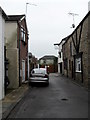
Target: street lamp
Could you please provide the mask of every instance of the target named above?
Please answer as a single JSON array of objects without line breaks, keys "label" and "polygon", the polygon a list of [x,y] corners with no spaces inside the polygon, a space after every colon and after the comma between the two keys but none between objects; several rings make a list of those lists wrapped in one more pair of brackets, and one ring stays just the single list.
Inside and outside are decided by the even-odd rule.
[{"label": "street lamp", "polygon": [[[27,20],[27,5],[31,5],[38,6],[36,4],[26,3],[26,22]],[[28,79],[29,77],[29,55],[27,61],[28,59]],[[28,51],[29,51],[29,50],[28,49]]]},{"label": "street lamp", "polygon": [[36,4],[26,3],[26,15],[27,13],[27,5],[31,5],[38,6]]}]

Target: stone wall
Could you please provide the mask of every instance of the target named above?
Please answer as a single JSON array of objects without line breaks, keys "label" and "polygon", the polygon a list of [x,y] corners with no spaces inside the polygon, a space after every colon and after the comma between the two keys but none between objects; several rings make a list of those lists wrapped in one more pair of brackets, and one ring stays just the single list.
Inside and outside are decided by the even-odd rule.
[{"label": "stone wall", "polygon": [[18,64],[19,60],[18,62],[19,58],[18,59],[19,55],[19,52],[17,46],[17,23],[15,22],[6,22],[5,27],[5,39],[6,39],[5,43],[6,47],[6,57],[7,57],[9,61],[8,70],[8,76],[10,83],[8,87],[10,89],[18,88],[19,86],[19,62]]},{"label": "stone wall", "polygon": [[[88,87],[88,82],[90,79],[90,63],[89,65],[90,57],[90,26],[89,28],[90,24],[90,13],[88,13],[78,26],[75,30],[70,36],[63,46],[63,60],[67,59],[67,69],[64,69],[64,75],[74,79],[75,80],[79,83],[83,84],[86,87]],[[79,41],[80,32],[81,28],[81,25],[84,25],[82,26],[82,30],[81,37],[79,47],[79,53],[82,53],[82,72],[76,72],[75,67],[75,60],[74,62],[75,57],[73,57],[78,55],[75,49],[75,48],[76,45],[76,48]],[[70,54],[70,41],[73,45],[72,47],[73,49],[73,55]],[[72,39],[72,35],[73,36],[74,42],[73,41]],[[76,31],[77,33],[77,40],[76,37]],[[74,43],[75,42],[75,47],[74,44]]]},{"label": "stone wall", "polygon": [[[89,84],[88,85],[90,86],[90,16],[89,14],[88,21],[88,82]],[[90,2],[89,1],[89,3],[90,3]]]},{"label": "stone wall", "polygon": [[82,58],[83,72],[83,83],[86,87],[88,83],[88,71],[87,73],[88,69],[88,18],[86,19],[85,20],[83,24],[83,27],[81,40],[80,47],[80,52],[83,52]]}]

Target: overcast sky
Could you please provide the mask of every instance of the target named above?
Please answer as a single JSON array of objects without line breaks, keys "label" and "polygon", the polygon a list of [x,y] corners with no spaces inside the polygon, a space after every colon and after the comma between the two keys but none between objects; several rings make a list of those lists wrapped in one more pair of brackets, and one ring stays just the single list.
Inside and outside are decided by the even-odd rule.
[{"label": "overcast sky", "polygon": [[[77,14],[79,14],[74,17],[76,27],[85,16],[88,12],[88,3],[90,0],[0,0],[0,5],[7,15],[26,14],[27,18],[27,23],[29,34],[29,51],[33,53],[33,55],[34,55],[39,58],[45,55],[53,55],[57,56],[57,51],[54,47],[53,43],[58,43],[64,38],[70,34],[71,34],[74,29],[70,27],[73,23],[73,17],[67,13],[69,13],[69,12]],[[37,6],[27,4],[27,14],[26,11],[26,3],[28,2],[32,4],[36,4]]]}]

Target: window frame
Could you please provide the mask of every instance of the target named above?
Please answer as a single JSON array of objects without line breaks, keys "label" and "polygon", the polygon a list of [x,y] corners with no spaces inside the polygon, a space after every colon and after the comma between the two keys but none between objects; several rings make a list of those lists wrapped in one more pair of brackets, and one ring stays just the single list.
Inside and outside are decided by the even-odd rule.
[{"label": "window frame", "polygon": [[23,27],[21,27],[21,40],[25,42],[26,40],[26,36],[25,31]]},{"label": "window frame", "polygon": [[82,68],[81,63],[82,65],[81,61],[81,57],[79,57],[75,59],[75,72],[80,72],[81,73],[82,72]]}]

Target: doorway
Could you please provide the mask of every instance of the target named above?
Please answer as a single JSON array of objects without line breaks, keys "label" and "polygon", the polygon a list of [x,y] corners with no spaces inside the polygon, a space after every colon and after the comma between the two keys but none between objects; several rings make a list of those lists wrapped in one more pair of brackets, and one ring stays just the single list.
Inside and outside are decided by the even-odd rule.
[{"label": "doorway", "polygon": [[60,72],[62,75],[62,63],[60,63]]}]

